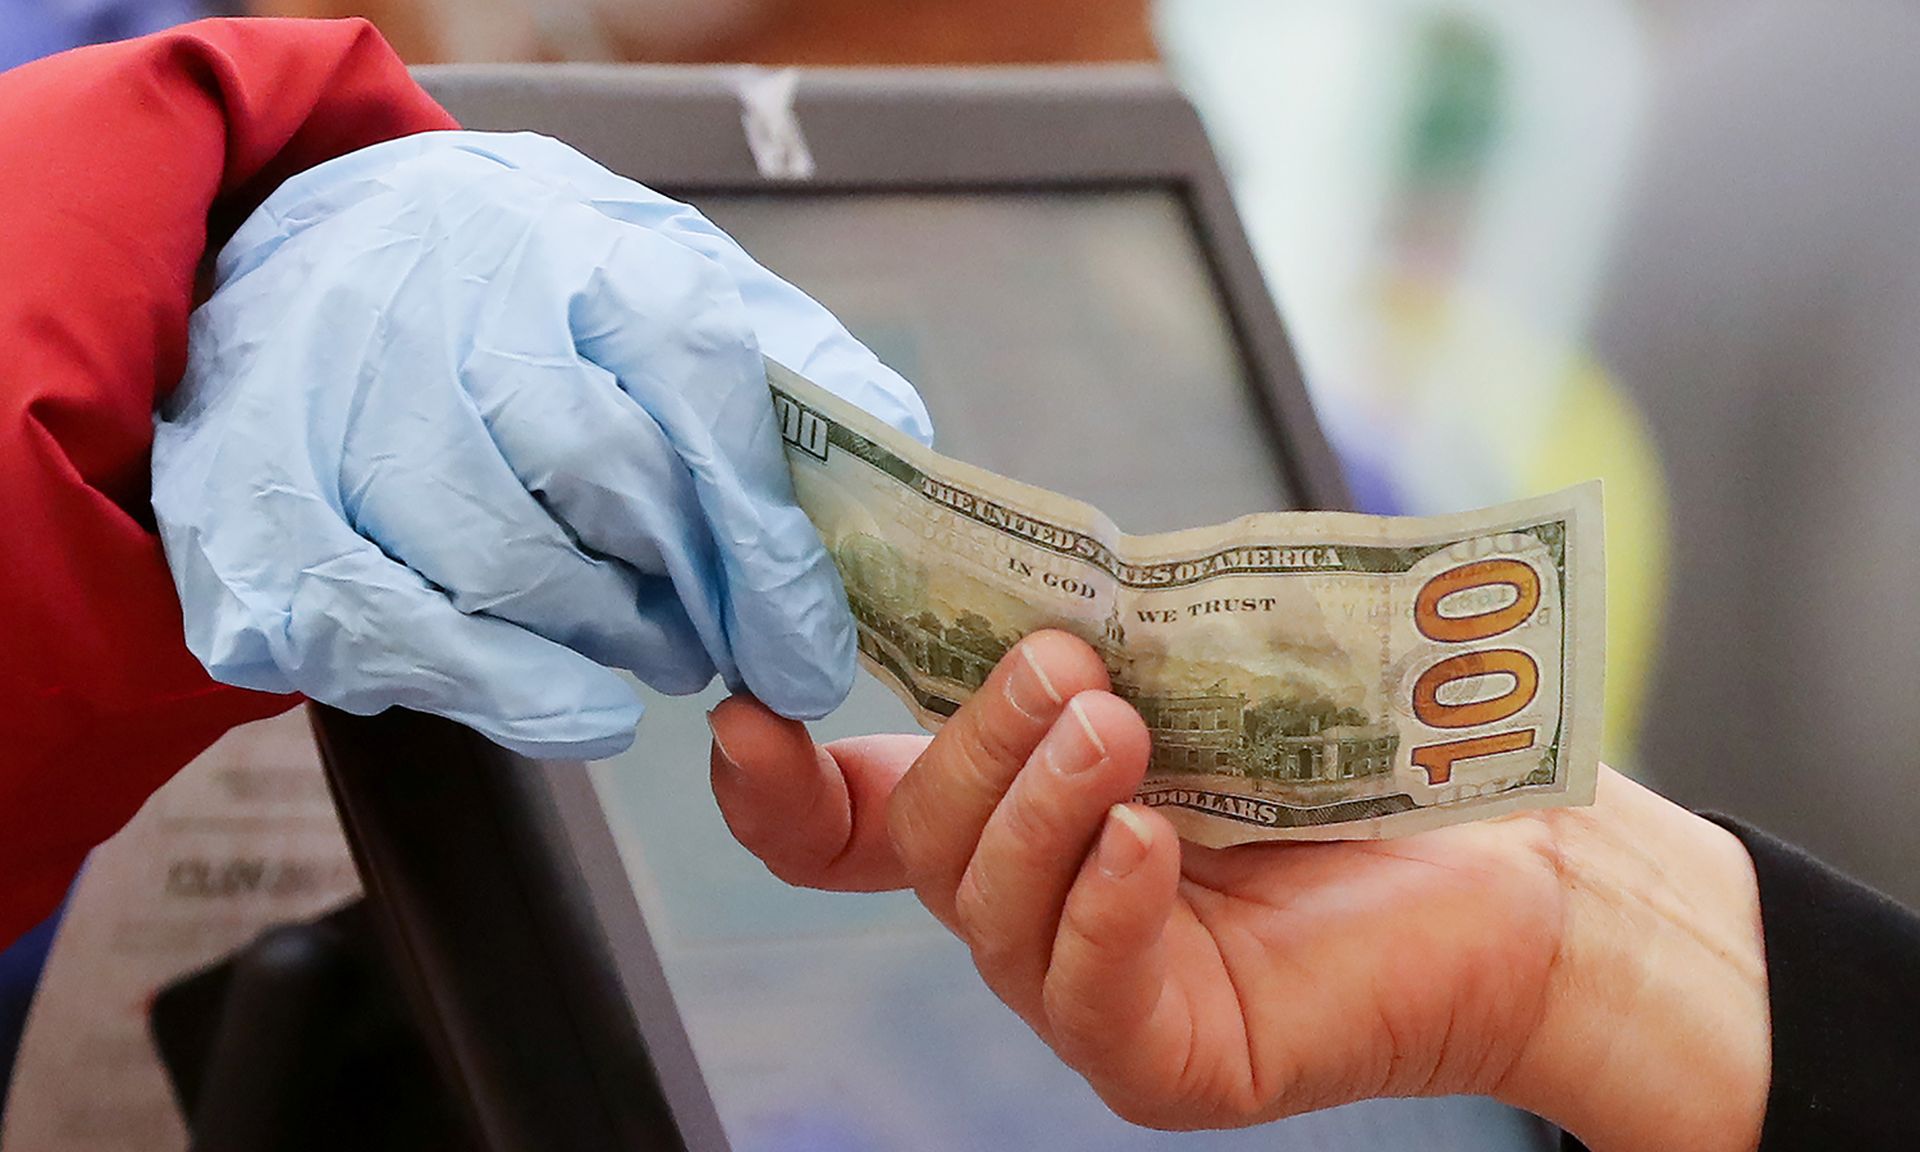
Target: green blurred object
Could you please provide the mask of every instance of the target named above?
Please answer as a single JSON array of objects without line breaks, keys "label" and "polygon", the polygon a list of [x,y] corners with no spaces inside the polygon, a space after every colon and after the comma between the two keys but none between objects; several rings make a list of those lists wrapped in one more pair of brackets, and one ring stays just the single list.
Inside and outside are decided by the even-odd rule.
[{"label": "green blurred object", "polygon": [[1413,68],[1415,100],[1400,181],[1407,187],[1469,185],[1479,181],[1499,145],[1506,122],[1507,71],[1496,44],[1483,22],[1452,12],[1419,17]]}]

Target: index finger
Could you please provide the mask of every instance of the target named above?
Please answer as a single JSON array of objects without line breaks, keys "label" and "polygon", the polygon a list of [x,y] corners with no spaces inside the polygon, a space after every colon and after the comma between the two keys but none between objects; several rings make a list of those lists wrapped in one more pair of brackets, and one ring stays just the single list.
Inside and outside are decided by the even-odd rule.
[{"label": "index finger", "polygon": [[1072,698],[1082,692],[1109,688],[1109,675],[1100,657],[1088,644],[1067,633],[1050,630],[1030,634],[1005,655],[981,687],[946,724],[896,788],[888,812],[888,828],[898,857],[922,902],[949,927],[955,927],[955,893],[990,817],[1012,782]]}]

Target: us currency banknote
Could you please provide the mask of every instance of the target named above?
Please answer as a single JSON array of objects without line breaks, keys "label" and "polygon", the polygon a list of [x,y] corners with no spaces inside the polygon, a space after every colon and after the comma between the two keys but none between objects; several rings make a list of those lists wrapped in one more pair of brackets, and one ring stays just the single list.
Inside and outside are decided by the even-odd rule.
[{"label": "us currency banknote", "polygon": [[1040,628],[1066,629],[1103,655],[1116,692],[1136,707],[1152,732],[1151,766],[1137,801],[1164,811],[1184,838],[1215,847],[1256,841],[1382,838],[1525,809],[1590,803],[1597,774],[1604,658],[1604,572],[1598,483],[1483,511],[1420,520],[1324,512],[1262,513],[1213,527],[1129,537],[1092,506],[939,455],[775,363],[768,375],[799,502],[817,526],[844,579],[864,664],[899,694],[930,731],[954,713],[1018,639]]}]

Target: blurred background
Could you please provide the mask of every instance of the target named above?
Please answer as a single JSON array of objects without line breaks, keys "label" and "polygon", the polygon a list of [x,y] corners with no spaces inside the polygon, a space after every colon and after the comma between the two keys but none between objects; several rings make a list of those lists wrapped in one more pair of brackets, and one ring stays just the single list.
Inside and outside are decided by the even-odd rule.
[{"label": "blurred background", "polygon": [[[825,65],[1004,64],[1163,60],[1205,119],[1359,505],[1371,511],[1426,513],[1486,504],[1598,476],[1606,481],[1609,568],[1608,758],[1686,804],[1742,814],[1912,902],[1920,894],[1920,602],[1920,80],[1920,7],[1897,0],[1342,0],[402,0],[258,0],[250,14],[370,17],[409,61],[603,60]],[[0,64],[238,8],[185,0],[0,0]]]},{"label": "blurred background", "polygon": [[1920,250],[1912,219],[1920,189],[1920,81],[1905,64],[1920,45],[1920,12],[1896,0],[1863,0],[1839,10],[1807,0],[1306,0],[560,0],[0,0],[0,64],[212,13],[370,17],[409,61],[605,60],[827,65],[1074,63],[1163,60],[1205,117],[1359,503],[1370,511],[1434,512],[1485,504],[1599,475],[1607,484],[1610,579],[1608,758],[1696,806],[1724,807],[1759,820],[1910,898],[1920,897],[1920,806],[1904,789],[1920,746],[1920,612],[1906,577],[1920,558],[1920,394],[1908,365]]}]

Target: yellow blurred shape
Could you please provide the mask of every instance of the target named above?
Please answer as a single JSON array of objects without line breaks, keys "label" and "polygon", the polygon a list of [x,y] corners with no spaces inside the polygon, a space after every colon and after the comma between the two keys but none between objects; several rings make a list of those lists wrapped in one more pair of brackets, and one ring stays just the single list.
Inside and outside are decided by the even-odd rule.
[{"label": "yellow blurred shape", "polygon": [[1523,461],[1523,475],[1529,489],[1550,490],[1599,476],[1604,484],[1607,573],[1607,660],[1605,757],[1616,766],[1629,766],[1654,663],[1658,655],[1669,559],[1668,485],[1643,414],[1596,362],[1582,358],[1568,373],[1557,407],[1542,434],[1531,441],[1537,447],[1531,459]]}]

